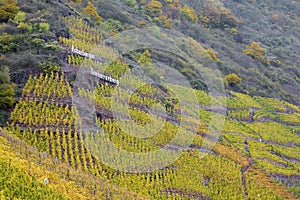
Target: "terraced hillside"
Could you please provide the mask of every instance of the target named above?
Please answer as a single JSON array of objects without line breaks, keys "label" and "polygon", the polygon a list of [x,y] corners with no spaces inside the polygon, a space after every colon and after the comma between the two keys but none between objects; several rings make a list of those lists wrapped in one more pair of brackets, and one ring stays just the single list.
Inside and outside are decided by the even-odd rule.
[{"label": "terraced hillside", "polygon": [[[297,86],[288,81],[274,84],[270,82],[269,72],[274,68],[287,69],[289,65],[298,64],[296,59],[288,62],[285,58],[298,51],[297,26],[290,27],[290,35],[295,45],[281,54],[279,61],[270,59],[269,54],[257,43],[252,43],[254,29],[243,9],[251,7],[254,13],[263,8],[276,7],[293,8],[279,16],[272,16],[274,29],[279,27],[283,29],[297,21],[298,1],[293,1],[288,5],[284,2],[271,6],[271,1],[262,2],[212,1],[191,2],[183,1],[66,1],[48,2],[2,1],[16,9],[15,16],[11,17],[0,27],[1,31],[13,32],[13,37],[3,33],[0,41],[11,41],[13,45],[3,42],[0,61],[10,66],[12,79],[3,81],[8,73],[6,67],[0,81],[1,91],[8,91],[14,81],[18,85],[16,103],[7,100],[11,92],[0,93],[0,106],[4,105],[5,113],[10,113],[7,122],[0,130],[0,199],[226,199],[300,199],[300,108],[292,103],[298,96],[290,95],[286,85]],[[195,39],[186,37],[178,42],[188,55],[194,55],[203,66],[211,64],[210,72],[222,71],[225,85],[224,96],[213,95],[210,87],[201,77],[196,68],[184,58],[162,49],[141,48],[127,53],[118,52],[108,37],[118,38],[119,32],[137,27],[144,28],[151,25],[181,31]],[[160,84],[172,71],[164,71],[161,64],[166,64],[179,71],[192,87],[186,87],[180,84]],[[245,58],[251,68],[264,69],[264,73],[258,74],[257,70],[235,67]],[[138,76],[130,76],[135,73],[140,75],[144,71],[154,82],[150,83]],[[172,42],[171,38],[154,28],[159,37]],[[264,97],[264,95],[280,97],[290,101]],[[32,71],[21,80],[20,73]],[[20,54],[29,59],[12,59]],[[263,84],[253,88],[259,78]],[[282,19],[287,13],[291,13],[286,22]],[[242,11],[236,11],[232,8],[236,4]],[[41,12],[33,13],[33,9],[40,8]],[[29,50],[21,47],[27,42]],[[244,43],[245,32],[249,38]],[[156,155],[162,148],[164,153]],[[234,55],[231,61],[228,55]],[[294,73],[296,83],[298,75]],[[158,71],[155,65],[161,66]],[[289,77],[288,72],[282,75]],[[57,17],[50,14],[57,13]]]},{"label": "terraced hillside", "polygon": [[[198,98],[205,102],[196,105],[187,101],[183,106],[187,114],[179,116],[175,108],[182,105],[175,105],[169,108],[167,115],[153,117],[147,107],[156,102],[166,105],[168,102],[161,90],[155,86],[147,85],[139,90],[131,96],[128,109],[134,122],[141,125],[146,125],[152,120],[156,120],[155,125],[164,122],[164,126],[155,136],[148,138],[134,137],[124,131],[112,113],[111,103],[112,91],[121,90],[119,94],[129,92],[120,87],[100,82],[95,91],[88,91],[83,88],[79,90],[78,94],[87,101],[94,101],[98,118],[95,122],[103,129],[97,133],[90,133],[81,131],[82,123],[77,108],[71,104],[72,89],[63,74],[53,74],[30,77],[24,88],[23,93],[11,115],[7,130],[45,154],[54,159],[54,166],[63,163],[61,171],[63,177],[68,176],[68,169],[74,169],[89,174],[89,179],[101,179],[110,184],[132,191],[149,198],[160,199],[170,198],[223,199],[264,198],[295,199],[299,191],[299,152],[300,148],[299,123],[295,118],[299,113],[299,108],[287,102],[259,97],[253,97],[243,94],[231,92],[226,100],[228,105],[225,122],[220,140],[214,147],[211,153],[202,158],[200,154],[202,144],[205,137],[211,133],[208,127],[213,113],[218,112],[218,108],[213,108],[211,102],[204,99],[211,99],[205,92],[186,88],[184,92],[195,92]],[[185,127],[189,136],[194,136],[194,140],[188,149],[185,149],[181,157],[169,166],[165,168],[147,173],[128,173],[115,170],[99,161],[102,149],[95,149],[95,141],[100,141],[104,138],[120,148],[130,152],[145,153],[154,151],[169,143],[176,133],[178,128],[178,122],[190,125]],[[180,144],[169,147],[168,151],[175,151],[181,148]],[[195,117],[196,110],[200,112],[200,120]],[[113,154],[115,160],[122,159]],[[127,65],[118,62],[122,67]],[[121,102],[122,107],[127,106]]]}]

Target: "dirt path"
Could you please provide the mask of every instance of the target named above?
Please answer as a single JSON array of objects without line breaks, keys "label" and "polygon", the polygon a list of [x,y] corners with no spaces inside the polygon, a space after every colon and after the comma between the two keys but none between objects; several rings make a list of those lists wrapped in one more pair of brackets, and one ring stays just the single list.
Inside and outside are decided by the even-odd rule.
[{"label": "dirt path", "polygon": [[253,164],[253,160],[249,150],[248,142],[248,138],[246,137],[245,136],[244,145],[244,150],[248,153],[250,162],[249,163],[247,166],[243,167],[241,171],[242,175],[242,180],[244,192],[244,199],[247,199],[248,196],[247,187],[246,181],[245,174],[248,170]]}]

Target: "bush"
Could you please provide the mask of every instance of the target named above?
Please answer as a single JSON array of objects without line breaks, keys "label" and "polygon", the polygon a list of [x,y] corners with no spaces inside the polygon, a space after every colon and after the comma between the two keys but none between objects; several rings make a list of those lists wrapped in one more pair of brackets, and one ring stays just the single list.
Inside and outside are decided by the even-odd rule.
[{"label": "bush", "polygon": [[147,4],[145,8],[146,10],[147,11],[154,15],[158,16],[162,14],[163,13],[162,8],[163,7],[161,3],[160,2],[156,0],[153,0],[151,1]]},{"label": "bush", "polygon": [[198,20],[198,16],[196,12],[193,8],[191,8],[186,5],[184,5],[184,6],[180,11],[184,17],[193,22],[197,22]]},{"label": "bush", "polygon": [[100,16],[99,15],[95,6],[89,1],[88,2],[88,3],[86,7],[85,9],[84,7],[84,12],[86,15],[90,15],[91,16],[95,19],[97,24],[101,24],[102,22],[102,17]]},{"label": "bush", "polygon": [[258,59],[263,60],[263,56],[265,56],[266,50],[260,46],[261,45],[257,42],[252,42],[252,43],[248,45],[246,50],[243,51],[243,53],[250,56],[255,59]]},{"label": "bush", "polygon": [[19,7],[17,5],[17,0],[0,0],[0,22],[6,22],[10,19],[13,19],[19,11]]},{"label": "bush", "polygon": [[0,35],[0,53],[5,53],[12,50],[16,45],[13,41],[14,41],[14,40],[13,36],[6,33],[2,33],[4,34]]},{"label": "bush", "polygon": [[50,28],[50,25],[47,23],[42,22],[42,23],[39,24],[39,32],[48,32]]},{"label": "bush", "polygon": [[159,22],[160,25],[164,28],[173,28],[172,20],[167,17],[166,15],[163,15],[154,19]]},{"label": "bush", "polygon": [[33,28],[32,29],[32,25],[27,23],[21,22],[17,27],[20,29],[26,30],[27,31],[32,32]]},{"label": "bush", "polygon": [[242,80],[237,74],[233,73],[230,74],[225,77],[225,80],[228,85],[232,87],[239,85],[242,81]]},{"label": "bush", "polygon": [[123,26],[119,20],[116,20],[111,18],[107,20],[106,20],[101,26],[103,29],[111,34],[115,34],[123,30]]},{"label": "bush", "polygon": [[15,101],[14,96],[15,94],[14,89],[14,85],[12,84],[7,84],[5,83],[0,85],[0,107],[1,109],[5,109],[11,107],[14,103]]},{"label": "bush", "polygon": [[241,21],[233,15],[231,11],[227,9],[222,6],[217,6],[213,4],[215,3],[206,3],[208,4],[204,5],[202,12],[201,11],[202,15],[201,18],[204,23],[207,23],[213,26],[222,28],[226,25],[233,27],[237,26]]},{"label": "bush", "polygon": [[11,84],[10,82],[9,69],[6,67],[0,67],[1,74],[0,79],[0,109],[5,109],[11,107],[14,103],[15,102],[14,95],[15,95],[14,88],[14,84]]},{"label": "bush", "polygon": [[214,61],[217,61],[218,59],[216,54],[214,50],[210,48],[206,50],[208,51],[207,52]]},{"label": "bush", "polygon": [[18,24],[25,21],[26,19],[26,13],[25,12],[19,11],[14,18],[14,22]]}]

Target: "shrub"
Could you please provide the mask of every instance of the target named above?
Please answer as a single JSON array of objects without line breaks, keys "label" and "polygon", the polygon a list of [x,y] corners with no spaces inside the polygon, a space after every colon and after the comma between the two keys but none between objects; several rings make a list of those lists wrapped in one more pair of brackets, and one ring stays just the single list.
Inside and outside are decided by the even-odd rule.
[{"label": "shrub", "polygon": [[218,59],[216,54],[214,50],[210,48],[206,50],[207,52],[214,61],[217,61]]},{"label": "shrub", "polygon": [[14,90],[14,86],[13,84],[9,84],[5,83],[0,85],[0,108],[3,109],[11,107],[14,103],[15,101],[14,97],[15,93]]},{"label": "shrub", "polygon": [[123,30],[123,27],[120,21],[118,20],[116,20],[111,18],[107,20],[102,24],[102,26],[104,29],[105,30],[111,34],[115,34]]},{"label": "shrub", "polygon": [[6,67],[2,67],[0,66],[1,75],[0,78],[0,109],[3,109],[11,107],[14,103],[15,102],[14,95],[15,95],[14,88],[14,84],[11,84],[10,82],[9,69]]},{"label": "shrub", "polygon": [[0,0],[0,22],[5,22],[9,20],[9,19],[13,19],[19,11],[19,7],[17,5],[17,0]]},{"label": "shrub", "polygon": [[233,27],[237,26],[241,21],[233,15],[231,11],[227,9],[222,6],[219,7],[215,5],[212,3],[208,3],[203,7],[202,14],[201,18],[203,22],[205,19],[205,23],[208,23],[213,26],[218,27],[222,27],[222,28],[226,25]]},{"label": "shrub", "polygon": [[0,51],[1,53],[5,53],[13,49],[16,45],[13,41],[14,40],[13,36],[6,33],[2,33],[4,34],[0,35],[0,48],[1,46]]},{"label": "shrub", "polygon": [[149,50],[146,50],[140,57],[138,61],[140,64],[148,65],[152,64],[152,60],[151,58],[152,56]]},{"label": "shrub", "polygon": [[168,3],[168,8],[170,8],[181,9],[182,7],[181,2],[180,4],[179,0],[167,0],[166,3]]},{"label": "shrub", "polygon": [[193,8],[191,8],[186,5],[184,5],[184,6],[180,11],[184,17],[193,22],[197,22],[198,20],[198,16],[196,12]]},{"label": "shrub", "polygon": [[86,7],[84,8],[84,12],[86,15],[90,15],[91,16],[95,19],[97,24],[101,24],[102,22],[102,17],[100,16],[99,15],[95,6],[89,1],[88,2],[88,3]]},{"label": "shrub", "polygon": [[252,43],[248,45],[246,50],[243,51],[243,53],[250,56],[255,59],[259,59],[262,60],[265,55],[266,51],[264,48],[262,48],[258,42],[252,42]]},{"label": "shrub", "polygon": [[146,6],[145,9],[152,14],[159,16],[160,15],[163,13],[162,8],[163,7],[161,3],[160,2],[156,0],[154,0],[150,1]]},{"label": "shrub", "polygon": [[39,32],[48,32],[50,28],[50,25],[47,23],[43,22],[39,24]]},{"label": "shrub", "polygon": [[233,73],[230,74],[225,77],[225,81],[229,84],[228,85],[232,87],[238,85],[242,82],[242,80],[237,74]]},{"label": "shrub", "polygon": [[26,19],[26,13],[21,11],[19,11],[14,18],[14,22],[18,24],[20,24],[20,23],[25,21]]},{"label": "shrub", "polygon": [[32,32],[33,29],[31,24],[26,23],[22,22],[17,26],[20,30],[21,29],[26,30],[30,32]]},{"label": "shrub", "polygon": [[140,20],[139,23],[140,26],[146,26],[147,24],[148,23],[143,20]]},{"label": "shrub", "polygon": [[162,27],[167,28],[173,28],[172,20],[167,17],[166,15],[163,15],[154,19],[160,23]]}]

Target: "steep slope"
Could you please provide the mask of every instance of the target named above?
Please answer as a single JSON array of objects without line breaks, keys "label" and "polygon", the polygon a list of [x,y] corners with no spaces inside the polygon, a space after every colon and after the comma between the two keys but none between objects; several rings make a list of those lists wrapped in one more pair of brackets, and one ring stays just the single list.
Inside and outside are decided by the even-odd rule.
[{"label": "steep slope", "polygon": [[[57,198],[86,199],[270,199],[299,199],[300,165],[300,108],[286,101],[261,96],[274,96],[294,102],[297,98],[297,93],[292,93],[290,89],[298,85],[298,59],[292,56],[299,54],[298,28],[297,21],[299,5],[298,1],[280,1],[277,5],[270,1],[223,1],[201,1],[197,2],[181,1],[74,1],[19,1],[18,5],[23,12],[1,26],[2,48],[1,63],[10,67],[13,82],[19,84],[17,104],[10,110],[4,110],[11,113],[6,129],[1,131],[1,173],[8,171],[17,178],[4,177],[16,183],[20,183],[20,187],[7,188],[12,186],[3,184],[2,195],[7,198],[13,195],[20,197],[28,195],[28,190],[34,191],[32,195],[50,194]],[[186,98],[182,103],[173,92],[157,84],[148,84],[138,79],[120,82],[124,73],[133,72],[135,68],[129,60],[139,63],[155,79],[164,78],[165,74],[153,70],[152,66],[160,62],[172,66],[190,80],[196,89],[208,89],[194,67],[185,60],[173,54],[155,49],[141,49],[121,56],[109,65],[102,75],[98,73],[99,67],[116,54],[105,39],[125,30],[153,25],[178,30],[198,41],[201,45],[195,45],[191,39],[186,39],[187,50],[197,52],[200,58],[217,66],[224,74],[236,73],[243,79],[241,84],[226,81],[227,97],[212,97],[207,91],[177,86],[173,88]],[[112,153],[110,158],[117,163],[118,170],[103,160],[103,155],[110,155],[111,149],[98,145],[108,141],[123,151],[144,154],[164,148],[168,153],[183,152],[178,159],[162,169],[141,173],[139,167],[152,161],[159,166],[163,159],[153,161],[151,155],[145,163],[132,160],[139,165],[132,168],[121,161],[127,160],[119,151]],[[210,153],[203,158],[206,149],[202,148],[206,139],[215,139],[210,127],[213,116],[224,120],[224,127],[220,130],[221,136]],[[93,88],[76,83],[76,73],[84,71],[84,65],[90,66],[99,77],[90,82]],[[146,137],[137,137],[122,125],[122,110],[127,110],[133,123],[145,128],[138,132]],[[291,39],[286,46],[275,42],[287,31]],[[243,52],[252,41],[260,42],[263,49],[249,49]],[[181,127],[185,129],[185,137],[172,141]],[[278,53],[277,58],[271,57],[277,52],[273,49],[282,45],[285,53]],[[91,116],[83,115],[86,107],[95,108]],[[125,86],[143,84],[133,93]],[[213,103],[226,101],[226,111]],[[187,137],[194,138],[188,148],[183,147]],[[152,107],[158,103],[165,113],[158,112]],[[96,124],[99,129],[90,131],[89,122]],[[148,130],[158,130],[156,134],[146,138]],[[21,188],[29,181],[32,187],[25,191]],[[83,109],[77,104],[75,97],[82,99]],[[49,185],[44,185],[45,172],[49,178]],[[112,105],[116,93],[121,100]],[[196,94],[197,103],[187,97]],[[2,41],[9,37],[11,45]],[[278,9],[282,14],[271,16]],[[251,95],[234,92],[230,90],[242,91]],[[10,194],[13,190],[21,192],[17,194]],[[155,124],[145,129],[153,120]],[[268,35],[273,27],[274,35]],[[85,80],[91,80],[89,72]],[[99,51],[93,51],[98,44]],[[281,82],[273,84],[278,78]],[[129,96],[128,102],[122,100]],[[96,60],[92,54],[99,56]],[[261,30],[263,37],[258,36]]]},{"label": "steep slope", "polygon": [[109,197],[116,199],[141,199],[142,197],[131,192],[115,186],[111,183],[105,182],[98,177],[95,177],[84,172],[76,170],[65,163],[63,163],[52,157],[46,153],[39,152],[35,147],[30,146],[13,135],[2,129],[1,129],[0,136],[1,166],[0,164],[1,174],[1,199],[21,198],[30,199],[104,199]]},{"label": "steep slope", "polygon": [[[299,148],[300,139],[298,134],[299,128],[299,121],[291,125],[286,125],[275,115],[286,115],[286,120],[291,116],[299,113],[299,108],[286,102],[258,97],[252,98],[247,95],[232,92],[232,97],[228,98],[228,110],[224,128],[222,130],[222,138],[214,147],[212,153],[202,158],[198,156],[204,139],[209,133],[208,126],[212,112],[209,107],[204,104],[194,105],[186,102],[185,106],[192,112],[199,109],[201,115],[201,122],[195,118],[182,115],[181,120],[189,122],[189,134],[196,134],[191,147],[185,151],[178,160],[166,168],[148,173],[125,173],[112,169],[109,165],[99,162],[99,152],[94,150],[95,142],[103,140],[102,135],[108,140],[123,150],[137,152],[150,152],[168,144],[176,132],[176,124],[166,123],[163,129],[151,138],[142,138],[132,137],[122,130],[117,119],[108,114],[111,109],[109,102],[112,89],[110,85],[101,84],[94,94],[96,98],[90,98],[89,91],[81,89],[80,95],[88,101],[94,99],[96,107],[101,114],[101,118],[97,118],[97,123],[102,127],[102,131],[92,135],[77,128],[83,125],[75,119],[78,114],[77,108],[68,103],[71,96],[66,92],[70,87],[62,75],[54,74],[30,78],[24,89],[23,96],[12,113],[11,120],[8,130],[37,148],[56,158],[58,162],[69,163],[69,166],[114,183],[120,186],[155,199],[176,198],[238,199],[259,197],[263,198],[298,199],[289,190],[298,193],[299,171]],[[131,115],[136,119],[136,123],[146,123],[151,115],[139,107],[137,96],[132,99],[128,109],[132,110]],[[206,93],[197,90],[200,100],[208,97]],[[147,102],[151,102],[151,97],[144,98],[141,103],[147,107]],[[168,151],[173,151],[182,147],[174,145],[169,147]],[[145,91],[157,90],[151,87],[139,92]],[[252,119],[250,119],[251,113],[255,107]],[[262,112],[268,117],[260,117]],[[114,160],[120,159],[116,154]],[[262,122],[267,119],[272,122]],[[61,173],[65,175],[65,169]],[[285,112],[289,110],[290,114]],[[100,152],[104,150],[100,148]]]}]

